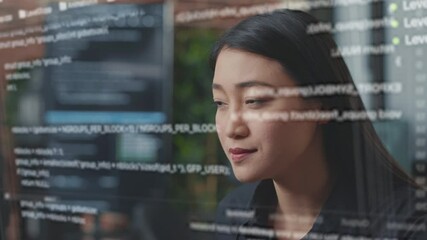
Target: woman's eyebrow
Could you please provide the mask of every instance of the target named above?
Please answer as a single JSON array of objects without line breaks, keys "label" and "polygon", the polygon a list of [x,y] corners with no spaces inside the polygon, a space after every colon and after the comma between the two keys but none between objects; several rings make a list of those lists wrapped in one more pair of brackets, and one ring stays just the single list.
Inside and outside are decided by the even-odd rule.
[{"label": "woman's eyebrow", "polygon": [[[274,88],[275,88],[275,86],[265,82],[255,81],[245,81],[247,82],[242,82],[235,84],[236,88],[247,88],[259,86]],[[214,83],[212,85],[212,89],[223,90],[223,88],[220,84]]]},{"label": "woman's eyebrow", "polygon": [[255,81],[247,81],[245,82],[237,83],[236,86],[238,88],[246,88],[258,86],[261,86],[275,88],[275,86],[265,82]]}]

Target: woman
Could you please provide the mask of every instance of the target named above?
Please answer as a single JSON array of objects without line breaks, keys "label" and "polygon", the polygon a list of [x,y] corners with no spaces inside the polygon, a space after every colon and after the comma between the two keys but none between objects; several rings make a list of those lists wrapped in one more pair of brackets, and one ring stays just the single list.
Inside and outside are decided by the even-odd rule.
[{"label": "woman", "polygon": [[[334,113],[348,111],[363,111],[364,107],[359,95],[339,94],[324,96],[280,95],[281,89],[288,89],[326,84],[354,84],[342,57],[331,56],[331,50],[337,47],[329,34],[307,35],[307,26],[318,22],[313,17],[300,11],[282,10],[271,13],[259,15],[244,20],[224,34],[214,47],[211,56],[211,64],[214,71],[213,87],[213,99],[217,106],[216,121],[218,135],[223,149],[231,163],[235,176],[239,181],[247,183],[226,196],[220,203],[217,214],[217,231],[219,239],[346,239],[394,238],[403,239],[425,239],[425,217],[413,210],[414,192],[417,188],[411,179],[399,167],[385,149],[367,118],[353,121],[345,121]],[[303,113],[323,113],[327,114],[314,114],[315,118]]]}]

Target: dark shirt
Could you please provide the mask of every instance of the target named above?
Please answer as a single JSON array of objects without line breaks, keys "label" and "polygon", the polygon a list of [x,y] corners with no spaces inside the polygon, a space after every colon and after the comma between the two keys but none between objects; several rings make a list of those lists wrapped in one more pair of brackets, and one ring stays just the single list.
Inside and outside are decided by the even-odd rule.
[{"label": "dark shirt", "polygon": [[[369,198],[368,194],[357,194],[355,186],[344,181],[337,181],[310,230],[302,239],[325,239],[360,240],[383,239],[422,239],[427,240],[427,218],[425,213],[414,211],[415,202],[413,197],[416,189],[408,184],[398,184],[390,195],[380,197],[376,204],[368,208],[361,203],[363,198]],[[264,180],[256,183],[245,184],[231,192],[220,202],[217,212],[216,224],[217,228],[217,239],[223,240],[248,239],[278,239],[272,227],[270,218],[277,208],[277,197],[272,180]]]}]

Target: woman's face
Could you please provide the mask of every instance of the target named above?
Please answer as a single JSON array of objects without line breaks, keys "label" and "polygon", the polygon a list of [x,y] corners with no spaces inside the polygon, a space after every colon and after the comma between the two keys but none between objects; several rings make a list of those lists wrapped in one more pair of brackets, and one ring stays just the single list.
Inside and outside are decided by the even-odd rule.
[{"label": "woman's face", "polygon": [[213,98],[217,105],[216,120],[216,125],[220,142],[232,166],[234,173],[238,180],[246,182],[279,177],[297,170],[301,164],[307,164],[307,159],[313,156],[310,152],[314,143],[319,140],[316,121],[286,121],[274,120],[266,121],[252,117],[264,114],[275,114],[293,111],[300,111],[318,109],[318,104],[298,97],[286,98],[275,97],[263,92],[271,91],[280,87],[296,87],[295,83],[278,62],[259,55],[235,49],[225,48],[220,53],[217,59],[213,82]]}]

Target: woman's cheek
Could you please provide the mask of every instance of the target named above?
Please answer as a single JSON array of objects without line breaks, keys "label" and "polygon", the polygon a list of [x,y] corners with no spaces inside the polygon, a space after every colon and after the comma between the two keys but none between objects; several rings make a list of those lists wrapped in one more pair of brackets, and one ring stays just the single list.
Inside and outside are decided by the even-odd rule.
[{"label": "woman's cheek", "polygon": [[251,123],[249,127],[251,130],[252,138],[251,136],[252,140],[260,144],[267,144],[269,145],[274,144],[281,141],[282,140],[277,138],[282,137],[280,133],[278,131],[282,132],[283,128],[279,126],[282,125],[278,122],[264,121],[256,121]]},{"label": "woman's cheek", "polygon": [[217,112],[215,117],[215,121],[216,131],[219,139],[221,143],[222,145],[223,143],[223,134],[225,133],[224,129],[225,125],[224,124],[224,120],[221,114]]},{"label": "woman's cheek", "polygon": [[215,123],[216,131],[218,135],[219,136],[222,132],[220,124],[218,124],[218,122]]},{"label": "woman's cheek", "polygon": [[272,122],[262,124],[255,126],[260,137],[260,142],[266,145],[266,148],[271,149],[269,150],[275,153],[271,153],[273,154],[279,153],[281,152],[285,154],[293,148],[293,143],[296,132],[296,127],[291,124],[278,121]]},{"label": "woman's cheek", "polygon": [[220,130],[221,126],[220,121],[220,117],[218,112],[217,110],[215,117],[215,122],[216,130],[218,135],[221,134],[219,133],[223,131]]}]

